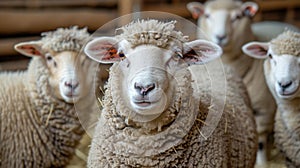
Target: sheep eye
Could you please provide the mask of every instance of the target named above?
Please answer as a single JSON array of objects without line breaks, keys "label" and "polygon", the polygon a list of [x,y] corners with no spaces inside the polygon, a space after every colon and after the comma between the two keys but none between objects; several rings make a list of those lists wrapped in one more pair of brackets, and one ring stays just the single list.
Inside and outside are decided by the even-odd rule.
[{"label": "sheep eye", "polygon": [[124,58],[125,56],[126,55],[122,52],[120,52],[119,55],[119,57]]},{"label": "sheep eye", "polygon": [[204,14],[205,19],[206,18],[209,18],[211,16],[208,14]]},{"label": "sheep eye", "polygon": [[272,54],[269,53],[268,56],[271,60],[273,58]]},{"label": "sheep eye", "polygon": [[46,55],[46,59],[47,61],[51,61],[52,60],[52,56],[48,55]]}]

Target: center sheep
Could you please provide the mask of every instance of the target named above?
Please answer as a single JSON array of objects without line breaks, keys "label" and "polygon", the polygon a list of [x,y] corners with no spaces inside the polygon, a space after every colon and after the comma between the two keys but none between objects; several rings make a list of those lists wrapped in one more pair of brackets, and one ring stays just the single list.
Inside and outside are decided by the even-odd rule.
[{"label": "center sheep", "polygon": [[[247,93],[241,79],[235,76],[229,69],[225,69],[227,86],[220,86],[226,89],[226,95],[225,109],[216,112],[222,116],[217,123],[210,123],[206,120],[215,106],[211,104],[212,100],[221,101],[222,94],[218,97],[213,97],[211,93],[210,77],[214,77],[215,72],[210,72],[210,76],[206,75],[201,65],[187,66],[194,64],[204,64],[221,56],[223,50],[214,43],[203,40],[188,41],[188,37],[175,30],[175,21],[165,22],[150,19],[133,22],[120,28],[122,33],[113,37],[102,37],[96,38],[87,44],[85,48],[86,54],[96,61],[103,63],[114,63],[110,70],[110,74],[103,101],[103,109],[96,127],[88,159],[88,167],[204,167],[254,167],[257,148],[257,136],[255,123]],[[210,136],[204,136],[202,132],[206,125],[215,125],[215,129]]]}]

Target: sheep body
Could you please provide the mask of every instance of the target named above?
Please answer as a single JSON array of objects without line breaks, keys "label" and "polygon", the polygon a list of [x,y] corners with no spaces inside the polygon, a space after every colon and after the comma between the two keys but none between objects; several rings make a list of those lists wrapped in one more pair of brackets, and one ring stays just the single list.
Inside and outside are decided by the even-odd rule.
[{"label": "sheep body", "polygon": [[[109,80],[105,94],[104,105],[104,110],[102,111],[101,118],[96,127],[91,149],[89,154],[88,167],[128,167],[132,166],[137,167],[176,167],[227,167],[253,167],[255,162],[256,148],[256,136],[255,123],[252,117],[252,111],[244,104],[248,101],[240,98],[247,95],[241,80],[237,80],[228,72],[228,76],[227,80],[235,84],[230,84],[227,87],[228,94],[226,106],[221,119],[211,136],[206,139],[203,135],[199,132],[203,126],[201,121],[205,121],[209,109],[211,98],[205,89],[209,84],[208,82],[201,92],[200,100],[201,100],[200,107],[193,107],[185,109],[191,116],[195,117],[199,120],[189,119],[184,120],[178,127],[170,127],[165,133],[154,136],[145,136],[139,139],[137,135],[139,130],[130,129],[130,125],[121,130],[113,129],[125,126],[126,121],[114,123],[116,121],[121,121],[117,114],[116,109],[127,109],[121,105],[116,107],[115,104],[124,104],[121,100],[114,100],[111,94],[112,88],[116,89],[115,82],[112,82],[113,78]],[[168,146],[167,142],[176,139],[176,135],[182,133],[179,129],[189,127],[190,123],[192,125],[186,136],[176,145],[172,146]],[[191,94],[197,98],[199,93],[192,93],[191,90],[181,88],[186,95],[183,100],[189,99]],[[151,155],[147,157],[141,157],[138,155],[143,155],[150,151],[156,152],[165,149],[165,151],[155,155]],[[185,107],[192,106],[197,100],[187,100]],[[116,76],[116,64],[111,70],[111,76]],[[182,81],[190,81],[187,76],[183,76]],[[181,86],[190,87],[188,82],[184,82]],[[191,68],[198,71],[199,67],[193,67]],[[206,84],[202,84],[198,86],[201,87]],[[183,111],[178,112],[183,114]],[[194,114],[189,113],[194,112]]]},{"label": "sheep body", "polygon": [[[295,168],[300,166],[300,148],[299,146],[300,142],[299,137],[300,133],[300,129],[299,125],[300,121],[300,113],[299,115],[300,107],[300,100],[299,96],[295,98],[289,99],[283,99],[279,97],[276,93],[274,83],[274,78],[270,75],[274,72],[271,72],[271,60],[267,59],[264,64],[265,76],[269,87],[272,92],[275,99],[278,107],[275,118],[274,136],[275,140],[276,147],[282,152],[286,159],[286,165],[290,168],[295,167]],[[279,35],[274,39],[270,41],[270,47],[274,55],[278,55],[280,58],[280,55],[292,55],[296,57],[300,57],[300,52],[299,48],[300,42],[300,34],[289,30],[284,32]]]},{"label": "sheep body", "polygon": [[[53,65],[53,62],[49,62],[44,56],[49,50],[58,52],[69,51],[79,52],[82,45],[86,42],[89,35],[85,29],[78,30],[76,26],[69,29],[57,29],[57,31],[44,34],[45,36],[38,42],[31,42],[22,44],[21,48],[32,53],[41,55],[32,58],[26,71],[20,72],[2,72],[0,75],[0,94],[0,122],[0,167],[62,167],[66,165],[74,154],[75,149],[84,132],[76,113],[77,111],[86,112],[92,109],[95,102],[90,98],[93,93],[86,90],[82,95],[81,99],[77,102],[79,107],[75,109],[74,104],[56,96],[55,88],[50,84],[49,77],[53,80],[48,66]],[[91,71],[96,69],[96,65],[89,60],[85,60],[85,64],[90,68],[87,69]],[[41,50],[35,51],[33,44],[39,43],[41,40],[45,46],[41,46]],[[57,37],[55,44],[50,39]],[[66,45],[58,46],[57,44],[61,45],[63,43]],[[80,86],[84,85],[83,81]]]},{"label": "sheep body", "polygon": [[275,144],[277,147],[283,154],[286,158],[286,163],[288,167],[300,167],[299,156],[300,147],[299,149],[300,140],[299,142],[300,129],[299,125],[300,117],[299,113],[300,109],[300,99],[299,82],[300,78],[299,74],[300,70],[299,64],[300,60],[300,55],[298,46],[300,45],[300,34],[290,30],[286,30],[275,38],[268,42],[251,42],[243,46],[243,51],[250,56],[261,59],[265,59],[264,66],[264,74],[269,88],[277,103],[277,110],[275,120],[274,136]]},{"label": "sheep body", "polygon": [[[205,123],[210,109],[217,108],[210,105],[213,98],[218,102],[224,93],[220,91],[219,93],[220,97],[213,97],[210,93],[211,89],[210,76],[204,73],[206,67],[200,66],[191,66],[190,69],[185,68],[176,72],[174,77],[177,82],[174,97],[167,109],[158,117],[151,121],[138,121],[142,116],[137,113],[126,105],[126,100],[120,95],[124,86],[122,86],[122,67],[121,63],[115,63],[110,70],[110,76],[106,88],[103,104],[103,109],[99,120],[96,127],[88,160],[88,167],[201,167],[253,167],[255,162],[257,139],[255,124],[252,112],[249,106],[249,100],[244,86],[241,79],[232,74],[230,70],[226,69],[227,76],[226,80],[230,81],[227,86],[226,103],[224,111],[217,111],[222,115],[219,123]],[[203,135],[201,131],[205,124],[217,124],[216,128],[210,136]],[[147,23],[153,20],[142,22],[135,22],[136,25],[148,28]],[[210,74],[212,76],[219,74],[221,69],[217,69]],[[169,37],[167,46],[171,46],[174,41]],[[169,25],[174,23],[167,22],[165,27],[170,27]],[[146,43],[143,43],[138,46],[134,44],[130,46],[138,47]],[[127,37],[126,35],[122,35],[118,37]],[[175,26],[171,26],[173,31]],[[151,29],[155,30],[155,26]],[[179,45],[183,43],[181,40]]]},{"label": "sheep body", "polygon": [[31,61],[28,72],[0,74],[1,84],[1,158],[1,166],[8,167],[49,167],[53,166],[57,167],[65,165],[73,153],[76,145],[84,131],[81,127],[79,121],[76,116],[76,112],[73,106],[62,101],[55,100],[50,96],[51,92],[47,86],[47,69],[45,69],[41,60],[37,59]]},{"label": "sheep body", "polygon": [[[219,0],[215,1],[208,1],[202,5],[202,4],[194,2],[190,3],[187,7],[192,13],[200,9],[200,16],[202,17],[197,20],[201,31],[198,32],[199,37],[203,37],[218,43],[222,46],[223,50],[222,60],[225,66],[230,66],[241,77],[242,77],[247,89],[251,102],[251,106],[255,114],[257,126],[257,130],[259,134],[259,138],[260,148],[257,157],[257,163],[262,164],[266,163],[270,150],[267,141],[268,135],[272,133],[276,108],[276,104],[274,99],[267,86],[263,73],[263,61],[254,59],[243,54],[241,49],[242,45],[255,39],[255,31],[253,34],[251,23],[251,19],[255,14],[259,7],[254,3],[250,2],[242,2],[230,0]],[[223,36],[224,39],[218,41],[218,36]],[[256,28],[263,25],[258,24],[252,27]],[[222,16],[218,15],[220,12],[225,12]],[[226,44],[223,43],[227,39]]]}]

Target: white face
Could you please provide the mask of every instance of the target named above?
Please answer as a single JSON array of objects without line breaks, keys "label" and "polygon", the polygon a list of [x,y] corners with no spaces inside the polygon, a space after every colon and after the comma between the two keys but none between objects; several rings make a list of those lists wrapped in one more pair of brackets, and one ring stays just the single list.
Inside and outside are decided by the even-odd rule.
[{"label": "white face", "polygon": [[[229,2],[213,1],[209,1],[204,5],[198,2],[192,2],[187,5],[188,10],[190,11],[195,19],[199,19],[198,24],[203,29],[204,37],[205,37],[222,47],[226,47],[231,41],[235,41],[242,37],[239,35],[244,33],[245,28],[243,26],[250,22],[249,18],[253,17],[255,15],[258,8],[257,4],[252,2],[241,3],[239,2],[231,2],[223,7],[218,7],[221,6],[217,3],[227,3]],[[231,7],[225,7],[227,6],[233,6]]]},{"label": "white face", "polygon": [[174,87],[170,84],[174,82],[172,77],[173,75],[175,66],[170,66],[177,61],[173,58],[177,56],[173,52],[155,46],[149,45],[143,45],[135,48],[132,52],[126,53],[127,59],[121,62],[122,70],[124,76],[123,83],[123,95],[126,96],[129,101],[129,105],[131,109],[143,115],[156,115],[161,113],[168,107],[171,98],[174,91]]},{"label": "white face", "polygon": [[207,31],[205,32],[209,39],[215,43],[216,43],[221,46],[226,46],[229,41],[233,27],[231,19],[232,17],[232,12],[225,10],[210,10],[208,9],[202,18],[205,23],[207,27],[206,29]]},{"label": "white face", "polygon": [[213,43],[202,40],[198,40],[187,43],[181,48],[181,43],[177,46],[172,46],[169,50],[152,45],[143,44],[131,49],[131,45],[125,40],[121,41],[121,42],[112,37],[101,37],[95,39],[87,44],[85,48],[85,52],[88,56],[97,61],[103,63],[108,63],[119,62],[118,67],[121,73],[118,77],[120,81],[122,81],[120,93],[118,93],[125,102],[128,107],[135,112],[148,118],[155,118],[161,114],[166,108],[168,108],[173,98],[177,83],[175,77],[176,71],[188,65],[186,64],[199,64],[204,63],[219,57],[223,53],[220,47]]},{"label": "white face", "polygon": [[299,87],[300,77],[300,58],[295,56],[289,55],[282,55],[278,56],[274,54],[270,54],[272,55],[270,59],[271,67],[271,73],[273,80],[273,85],[274,85],[277,96],[281,98],[289,98],[300,97],[300,91]]},{"label": "white face", "polygon": [[265,73],[269,87],[277,97],[284,99],[292,99],[296,97],[300,97],[300,91],[299,87],[300,79],[300,57],[284,54],[280,55],[276,55],[273,51],[270,43],[256,42],[252,42],[245,44],[242,48],[244,53],[252,57],[260,59],[267,59],[270,63],[270,69],[265,69]]},{"label": "white face", "polygon": [[51,89],[51,93],[53,93],[56,98],[61,99],[69,103],[74,103],[87,95],[92,87],[93,81],[93,75],[85,75],[88,74],[93,74],[93,72],[96,68],[96,63],[91,60],[85,55],[80,55],[76,52],[70,51],[65,51],[57,53],[52,51],[46,51],[41,48],[43,44],[39,41],[31,41],[29,42],[25,42],[15,45],[15,49],[22,54],[32,57],[39,57],[45,60],[48,69],[50,73],[48,79]]},{"label": "white face", "polygon": [[55,96],[69,103],[74,103],[85,96],[89,93],[89,88],[92,88],[92,81],[93,83],[92,75],[83,75],[86,74],[93,74],[88,72],[92,70],[95,66],[91,64],[91,60],[84,55],[79,56],[77,52],[64,51],[56,54],[53,56],[49,53],[45,54],[47,64],[49,68],[50,73],[49,82],[54,92]]}]

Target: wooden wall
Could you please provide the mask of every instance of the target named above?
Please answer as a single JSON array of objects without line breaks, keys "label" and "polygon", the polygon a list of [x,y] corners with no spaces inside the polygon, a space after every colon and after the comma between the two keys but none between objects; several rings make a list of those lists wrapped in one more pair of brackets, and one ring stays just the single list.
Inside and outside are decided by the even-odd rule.
[{"label": "wooden wall", "polygon": [[[91,32],[92,32],[107,22],[125,14],[135,11],[160,11],[172,13],[187,18],[191,19],[191,15],[186,8],[186,4],[195,0],[0,0],[0,61],[11,59],[13,60],[17,58],[10,55],[18,55],[13,49],[13,45],[18,42],[39,38],[41,32],[46,31],[53,30],[59,27],[67,27],[72,25],[87,26]],[[272,20],[283,21],[300,26],[300,0],[253,0],[260,5],[260,9],[259,14],[255,17],[255,21]],[[203,2],[205,0],[198,0],[199,2]]]}]

